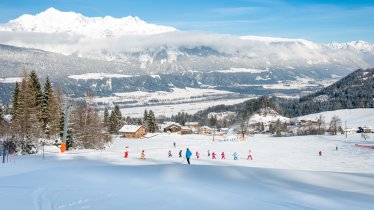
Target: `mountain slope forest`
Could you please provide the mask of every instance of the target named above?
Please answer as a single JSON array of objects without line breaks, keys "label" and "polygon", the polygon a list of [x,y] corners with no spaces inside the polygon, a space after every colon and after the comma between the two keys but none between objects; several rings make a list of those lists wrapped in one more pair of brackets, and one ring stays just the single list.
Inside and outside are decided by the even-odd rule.
[{"label": "mountain slope forest", "polygon": [[182,123],[193,120],[202,123],[206,123],[212,119],[207,119],[208,114],[212,112],[225,112],[230,111],[238,113],[237,121],[238,120],[246,118],[262,108],[268,107],[273,109],[284,116],[289,117],[297,117],[309,114],[340,109],[367,108],[374,108],[374,68],[370,69],[358,69],[335,83],[312,94],[296,99],[286,99],[275,97],[264,96],[256,99],[252,99],[239,104],[226,106],[227,105],[218,105],[199,112],[193,115],[181,113],[173,117],[170,119]]}]

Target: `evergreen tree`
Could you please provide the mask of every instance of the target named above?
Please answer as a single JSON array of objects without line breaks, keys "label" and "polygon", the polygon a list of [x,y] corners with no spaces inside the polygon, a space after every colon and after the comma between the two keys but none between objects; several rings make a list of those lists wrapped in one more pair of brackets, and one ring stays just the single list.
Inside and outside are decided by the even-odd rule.
[{"label": "evergreen tree", "polygon": [[0,136],[1,136],[3,135],[5,131],[4,118],[4,112],[2,107],[0,107]]},{"label": "evergreen tree", "polygon": [[32,106],[36,109],[34,110],[38,120],[42,122],[42,108],[43,94],[41,88],[41,86],[39,80],[35,71],[31,71],[28,81],[28,85],[31,90],[31,95],[29,95],[33,100]]},{"label": "evergreen tree", "polygon": [[108,127],[109,123],[109,112],[107,107],[105,107],[104,114],[104,126],[107,127]]},{"label": "evergreen tree", "polygon": [[113,111],[112,110],[110,117],[109,116],[108,130],[110,134],[116,134],[118,133],[117,128],[117,119]]},{"label": "evergreen tree", "polygon": [[143,123],[142,123],[146,128],[147,130],[148,128],[148,113],[146,109],[144,110],[143,119]]},{"label": "evergreen tree", "polygon": [[20,145],[22,153],[32,153],[36,152],[36,138],[40,137],[42,132],[41,131],[41,124],[38,118],[38,111],[35,105],[35,101],[33,96],[33,92],[31,82],[31,80],[25,77],[24,77],[21,83],[18,96],[17,103],[16,115],[13,117],[11,125],[12,130],[19,136],[21,140]]},{"label": "evergreen tree", "polygon": [[18,82],[16,82],[15,87],[13,91],[12,109],[11,115],[12,113],[12,119],[16,118],[18,107],[19,92],[20,92],[19,86]]},{"label": "evergreen tree", "polygon": [[122,117],[122,115],[118,105],[116,105],[109,118],[109,124],[108,129],[111,134],[118,134],[119,129],[123,126]]},{"label": "evergreen tree", "polygon": [[150,110],[148,114],[147,120],[147,124],[148,130],[150,133],[154,133],[157,129],[157,125],[156,121],[155,116],[152,110]]},{"label": "evergreen tree", "polygon": [[60,131],[60,118],[61,108],[57,101],[57,99],[52,88],[52,86],[48,77],[47,78],[47,79],[44,86],[43,98],[41,106],[42,106],[42,113],[43,127],[45,131],[45,133],[49,136],[54,135],[58,135]]}]

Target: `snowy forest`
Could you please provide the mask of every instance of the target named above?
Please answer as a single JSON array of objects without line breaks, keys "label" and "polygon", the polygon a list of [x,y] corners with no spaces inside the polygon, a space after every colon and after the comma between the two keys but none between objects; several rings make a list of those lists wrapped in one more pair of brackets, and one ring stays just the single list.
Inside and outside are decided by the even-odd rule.
[{"label": "snowy forest", "polygon": [[[64,109],[69,100],[63,96],[61,90],[53,87],[53,83],[47,78],[43,86],[41,85],[37,75],[33,70],[29,74],[25,72],[21,83],[16,83],[13,93],[13,98],[11,108],[7,107],[1,109],[0,115],[2,119],[0,121],[1,131],[0,135],[6,138],[6,146],[13,152],[25,154],[29,154],[36,153],[42,144],[49,143],[60,145],[64,124]],[[68,147],[79,148],[88,148],[99,149],[103,147],[112,140],[102,118],[99,114],[99,110],[91,103],[91,96],[87,93],[86,97],[81,101],[77,101],[72,104],[72,109],[69,122],[69,126],[67,142]],[[3,119],[7,113],[10,119]]]}]

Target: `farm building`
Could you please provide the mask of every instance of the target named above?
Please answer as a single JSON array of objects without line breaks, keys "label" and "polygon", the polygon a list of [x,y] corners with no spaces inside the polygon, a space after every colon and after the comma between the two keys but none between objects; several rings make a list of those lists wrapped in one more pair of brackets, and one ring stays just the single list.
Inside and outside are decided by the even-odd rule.
[{"label": "farm building", "polygon": [[182,126],[181,129],[180,134],[183,135],[188,134],[192,134],[193,133],[192,129],[186,126]]},{"label": "farm building", "polygon": [[159,126],[158,126],[160,131],[173,133],[180,132],[181,130],[181,125],[179,123],[171,122],[164,122],[163,124],[159,124]]},{"label": "farm building", "polygon": [[140,138],[146,135],[147,134],[146,129],[144,126],[140,125],[124,125],[119,131],[119,132],[123,137],[128,138]]}]

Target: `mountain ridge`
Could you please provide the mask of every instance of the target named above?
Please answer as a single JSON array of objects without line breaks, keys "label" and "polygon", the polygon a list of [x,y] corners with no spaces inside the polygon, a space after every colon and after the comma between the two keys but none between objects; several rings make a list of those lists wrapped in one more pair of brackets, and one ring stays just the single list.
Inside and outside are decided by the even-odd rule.
[{"label": "mountain ridge", "polygon": [[71,12],[62,12],[52,7],[35,15],[25,14],[13,20],[11,20],[0,28],[1,30],[8,31],[38,32],[45,33],[74,33],[86,36],[87,37],[102,38],[123,35],[149,35],[168,32],[177,30],[175,28],[167,26],[161,26],[147,23],[136,16],[130,16],[119,18],[115,18],[110,16],[100,17],[86,17],[79,13]]}]

